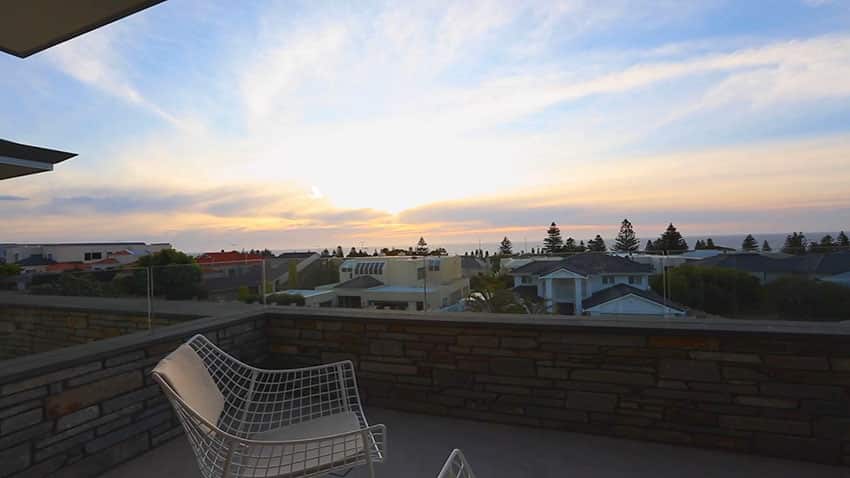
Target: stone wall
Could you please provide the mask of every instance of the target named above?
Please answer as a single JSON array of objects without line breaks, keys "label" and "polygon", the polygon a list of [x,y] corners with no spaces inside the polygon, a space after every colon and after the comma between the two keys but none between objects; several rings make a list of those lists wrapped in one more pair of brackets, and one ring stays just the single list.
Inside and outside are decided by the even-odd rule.
[{"label": "stone wall", "polygon": [[850,464],[850,328],[840,325],[720,321],[700,324],[689,319],[671,321],[531,318],[496,319],[493,315],[474,320],[470,315],[445,314],[424,320],[411,314],[390,318],[383,315],[331,312],[299,317],[290,312],[269,318],[270,351],[276,367],[299,366],[346,359],[354,360],[365,400],[371,405],[423,413],[737,451],[834,464]]},{"label": "stone wall", "polygon": [[[138,312],[120,312],[104,310],[54,308],[19,305],[0,304],[0,360],[53,350],[79,344],[132,333],[149,328],[147,314]],[[161,327],[191,320],[199,316],[171,315],[159,314],[151,319],[151,327]]]},{"label": "stone wall", "polygon": [[5,361],[0,377],[0,477],[94,477],[121,462],[131,459],[182,433],[171,407],[148,373],[162,357],[194,334],[203,333],[233,354],[250,363],[263,362],[268,345],[265,337],[266,321],[262,315],[246,314],[242,316],[218,319],[202,319],[149,332],[142,332],[84,345]]}]

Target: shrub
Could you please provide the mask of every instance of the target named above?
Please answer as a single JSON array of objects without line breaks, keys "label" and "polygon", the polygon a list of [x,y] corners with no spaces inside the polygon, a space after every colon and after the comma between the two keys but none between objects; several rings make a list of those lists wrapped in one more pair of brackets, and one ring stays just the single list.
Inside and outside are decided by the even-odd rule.
[{"label": "shrub", "polygon": [[766,306],[769,312],[778,314],[781,318],[789,320],[850,320],[850,288],[833,283],[809,280],[801,277],[786,277],[775,281],[765,286],[766,294]]},{"label": "shrub", "polygon": [[277,294],[270,297],[271,302],[277,305],[290,305],[294,304],[300,306],[304,306],[306,302],[304,297],[298,294]]},{"label": "shrub", "polygon": [[[724,315],[733,315],[758,311],[762,304],[763,291],[758,279],[745,272],[724,268],[683,265],[669,270],[667,274],[667,286],[670,299],[683,305],[710,313]],[[655,275],[650,279],[651,288],[660,294],[664,295],[663,279],[661,275]]]}]

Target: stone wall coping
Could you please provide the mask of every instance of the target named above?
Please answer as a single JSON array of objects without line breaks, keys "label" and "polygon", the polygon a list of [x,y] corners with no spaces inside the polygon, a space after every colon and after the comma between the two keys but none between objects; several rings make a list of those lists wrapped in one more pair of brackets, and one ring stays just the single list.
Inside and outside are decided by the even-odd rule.
[{"label": "stone wall coping", "polygon": [[249,321],[263,319],[264,315],[253,310],[242,313],[197,319],[178,324],[91,342],[3,361],[0,370],[0,384],[10,383],[18,380],[32,377],[116,355],[143,347],[178,340],[186,337],[236,325]]},{"label": "stone wall coping", "polygon": [[564,327],[597,332],[621,333],[625,331],[642,333],[692,334],[696,332],[715,334],[750,334],[835,336],[850,337],[850,321],[836,322],[780,321],[727,319],[700,319],[688,317],[645,317],[625,316],[593,317],[503,314],[458,312],[419,312],[296,307],[292,306],[270,306],[265,309],[267,314],[280,317],[295,317],[321,319],[357,318],[361,319],[426,322],[508,326],[541,326]]}]

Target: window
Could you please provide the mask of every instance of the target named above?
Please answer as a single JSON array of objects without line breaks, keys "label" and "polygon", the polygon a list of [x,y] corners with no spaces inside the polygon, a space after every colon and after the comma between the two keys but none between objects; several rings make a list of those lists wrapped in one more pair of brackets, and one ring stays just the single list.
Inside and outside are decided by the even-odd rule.
[{"label": "window", "polygon": [[603,276],[602,279],[602,283],[605,284],[614,284],[615,280],[615,276]]},{"label": "window", "polygon": [[521,276],[521,284],[532,284],[533,282],[533,278],[530,276]]},{"label": "window", "polygon": [[84,259],[85,261],[89,261],[92,260],[92,254],[89,252],[88,252],[84,254]]},{"label": "window", "polygon": [[420,280],[425,279],[425,271],[424,267],[420,267],[418,268],[417,269],[417,280]]},{"label": "window", "polygon": [[92,252],[91,255],[93,260],[98,260],[102,258],[102,253],[100,252]]},{"label": "window", "polygon": [[416,304],[416,310],[420,311],[424,310],[424,305],[422,301],[417,301]]},{"label": "window", "polygon": [[643,282],[643,276],[629,276],[629,284],[642,284]]}]

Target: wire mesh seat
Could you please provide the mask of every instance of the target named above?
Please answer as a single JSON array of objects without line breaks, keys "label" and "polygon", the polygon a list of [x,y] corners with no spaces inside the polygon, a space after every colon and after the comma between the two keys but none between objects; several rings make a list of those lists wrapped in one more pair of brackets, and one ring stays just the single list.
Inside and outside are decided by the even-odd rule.
[{"label": "wire mesh seat", "polygon": [[476,478],[468,462],[460,449],[454,449],[449,456],[437,478]]},{"label": "wire mesh seat", "polygon": [[191,444],[204,478],[229,478],[314,477],[359,466],[369,466],[370,476],[374,477],[374,463],[384,461],[386,454],[386,430],[384,425],[369,425],[363,412],[352,362],[346,361],[299,369],[271,370],[256,368],[243,363],[220,349],[203,335],[196,335],[159,362],[152,373],[173,406]]}]

